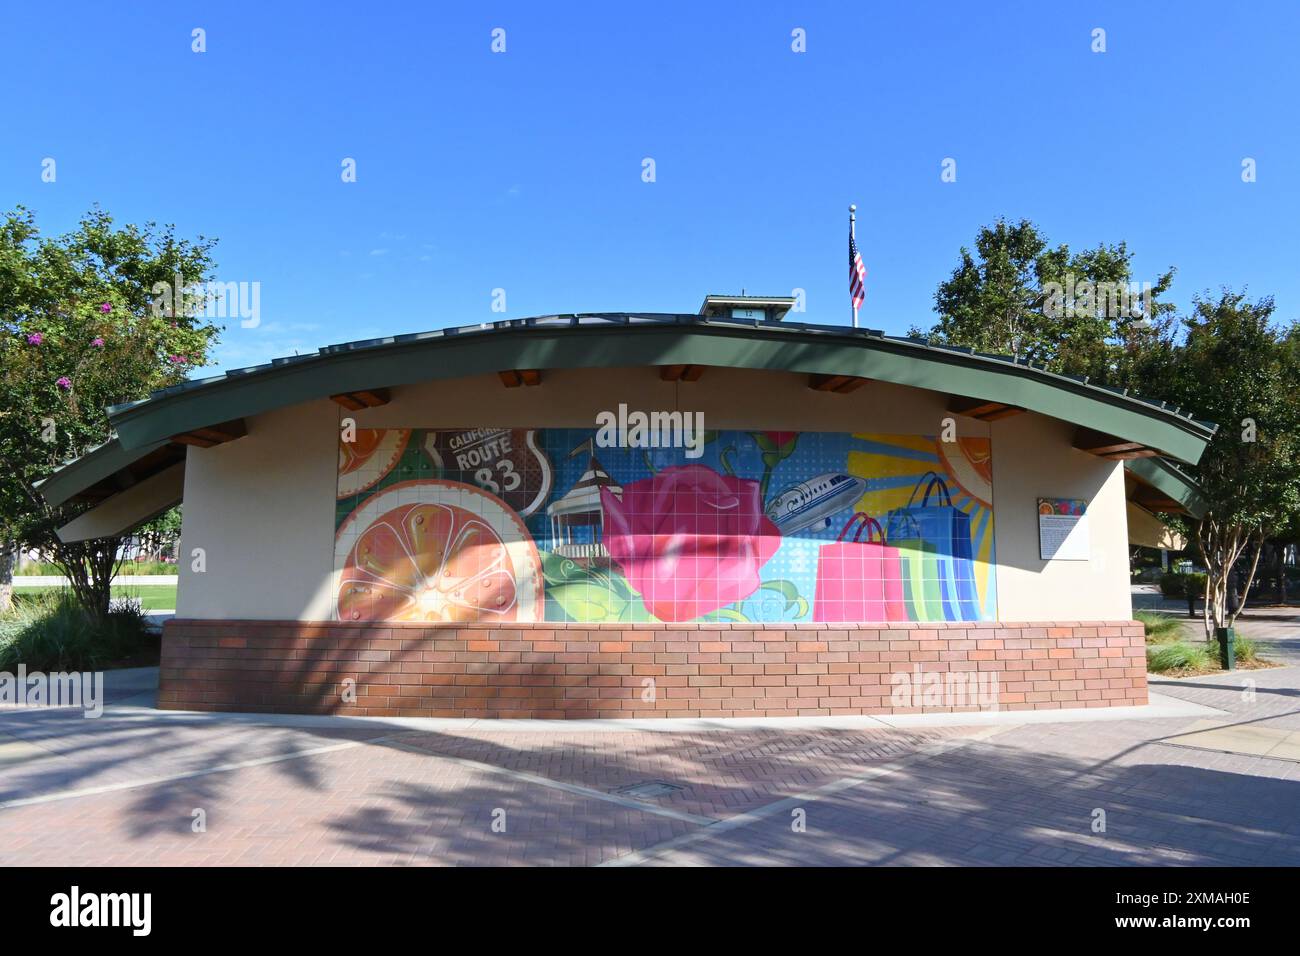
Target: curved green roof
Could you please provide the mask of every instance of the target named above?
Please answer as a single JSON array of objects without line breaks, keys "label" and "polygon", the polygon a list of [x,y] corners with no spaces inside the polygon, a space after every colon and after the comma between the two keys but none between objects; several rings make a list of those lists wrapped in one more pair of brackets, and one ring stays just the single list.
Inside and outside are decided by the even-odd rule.
[{"label": "curved green roof", "polygon": [[1197,462],[1215,427],[1156,403],[1008,359],[871,331],[785,322],[717,321],[694,315],[639,315],[604,313],[513,320],[324,347],[317,354],[288,358],[161,390],[145,401],[110,408],[110,419],[124,448],[134,449],[193,429],[343,392],[470,376],[508,369],[560,369],[688,364],[862,377],[1013,405],[1136,441],[1183,461]]},{"label": "curved green roof", "polygon": [[1164,405],[1010,359],[869,330],[778,321],[720,320],[692,314],[595,313],[518,319],[349,343],[163,389],[143,401],[112,407],[108,413],[118,439],[90,455],[113,461],[72,463],[46,481],[43,492],[71,498],[82,475],[97,480],[176,435],[287,406],[343,393],[518,369],[567,369],[677,365],[699,365],[866,378],[1019,407],[1138,443],[1177,460],[1196,463],[1216,428]]}]

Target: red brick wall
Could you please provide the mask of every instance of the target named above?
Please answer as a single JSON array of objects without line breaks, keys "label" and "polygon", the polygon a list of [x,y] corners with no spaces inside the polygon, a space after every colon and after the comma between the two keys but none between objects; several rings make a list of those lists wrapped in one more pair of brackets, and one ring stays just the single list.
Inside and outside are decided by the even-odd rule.
[{"label": "red brick wall", "polygon": [[[863,625],[523,625],[508,629],[454,625],[172,620],[164,628],[159,706],[170,709],[337,713],[373,716],[523,717],[527,718],[797,716],[947,711],[979,708],[954,706],[961,698],[924,697],[896,707],[894,674],[963,674],[996,672],[999,709],[1017,710],[1145,704],[1147,700],[1143,627],[1133,621],[1095,622]],[[342,699],[347,678],[355,680],[355,702]],[[654,701],[642,701],[647,677],[654,680]]]}]

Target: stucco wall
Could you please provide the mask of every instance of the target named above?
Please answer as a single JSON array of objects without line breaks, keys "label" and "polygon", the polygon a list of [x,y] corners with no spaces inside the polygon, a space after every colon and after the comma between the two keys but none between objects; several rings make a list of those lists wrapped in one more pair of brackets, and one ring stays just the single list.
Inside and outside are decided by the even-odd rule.
[{"label": "stucco wall", "polygon": [[[246,437],[208,449],[188,448],[179,568],[178,616],[208,619],[233,618],[309,620],[329,618],[339,407],[328,399],[284,409],[250,420]],[[202,549],[203,572],[194,571],[195,549]]]},{"label": "stucco wall", "polygon": [[[1122,620],[1132,618],[1128,562],[1126,501],[1122,465],[1071,448],[1073,425],[1028,413],[993,422],[993,480],[998,566],[999,620],[1037,621],[1065,619]],[[1036,503],[1038,496],[1087,499],[1091,557],[1088,561],[1040,560]]]},{"label": "stucco wall", "polygon": [[[330,616],[337,445],[340,418],[351,414],[361,427],[406,426],[580,427],[593,425],[596,413],[626,403],[631,409],[702,411],[709,429],[756,427],[786,430],[936,434],[946,416],[946,395],[874,381],[847,395],[813,392],[802,375],[710,368],[699,382],[663,383],[654,368],[548,372],[542,386],[506,389],[495,375],[396,388],[389,405],[350,414],[326,399],[250,419],[247,437],[210,449],[190,449],[186,469],[179,617],[199,619],[327,620]],[[999,619],[1018,621],[1127,619],[1130,615],[1122,468],[1070,448],[1071,426],[1026,413],[990,425],[956,416],[959,435],[992,435],[998,573]],[[1036,496],[1089,498],[1094,559],[1090,562],[1046,564],[1038,560]],[[191,550],[204,548],[206,571],[193,572]]]}]

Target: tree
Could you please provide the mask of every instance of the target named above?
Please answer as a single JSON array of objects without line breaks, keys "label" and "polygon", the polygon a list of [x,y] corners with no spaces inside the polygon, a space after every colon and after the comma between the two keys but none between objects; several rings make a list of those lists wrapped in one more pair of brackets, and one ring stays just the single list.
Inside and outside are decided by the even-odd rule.
[{"label": "tree", "polygon": [[1174,307],[1158,300],[1171,286],[1174,270],[1164,273],[1143,293],[1132,280],[1131,255],[1123,241],[1073,254],[1067,245],[1051,247],[1036,225],[1025,219],[1013,225],[1000,218],[993,226],[980,228],[973,251],[963,246],[958,265],[934,295],[939,321],[927,333],[913,327],[912,332],[942,343],[969,347],[979,351],[1008,355],[1067,374],[1086,375],[1103,384],[1121,384],[1126,356],[1150,335],[1150,325]]},{"label": "tree", "polygon": [[0,221],[0,462],[0,571],[18,541],[41,550],[68,575],[75,597],[91,614],[100,615],[108,609],[110,582],[117,562],[120,538],[64,544],[54,532],[86,506],[48,507],[33,486],[62,462],[79,456],[111,437],[105,407],[146,397],[150,391],[185,380],[188,370],[203,365],[220,329],[203,318],[205,297],[192,288],[209,280],[213,239],[177,240],[172,226],[115,226],[111,216],[97,208],[83,217],[75,231],[59,237],[41,237],[32,212],[20,207]]},{"label": "tree", "polygon": [[[1207,571],[1204,619],[1207,639],[1213,636],[1215,628],[1232,626],[1251,589],[1264,543],[1278,535],[1292,536],[1300,506],[1300,326],[1279,329],[1271,322],[1275,306],[1271,297],[1248,302],[1245,294],[1224,290],[1216,297],[1196,296],[1190,315],[1164,330],[1162,342],[1140,364],[1155,395],[1189,409],[1221,426],[1193,471],[1209,507],[1200,521],[1188,523]],[[1236,609],[1229,602],[1233,572],[1240,564],[1245,572]],[[1181,343],[1172,338],[1181,332]]]},{"label": "tree", "polygon": [[[1205,624],[1207,634],[1233,623],[1250,590],[1265,542],[1294,540],[1300,520],[1300,326],[1279,329],[1272,325],[1273,300],[1247,301],[1245,295],[1224,290],[1219,297],[1195,297],[1190,315],[1179,317],[1174,306],[1159,299],[1172,285],[1173,269],[1162,274],[1136,303],[1116,293],[1131,286],[1131,254],[1123,242],[1074,254],[1064,245],[1052,248],[1033,223],[999,221],[978,231],[974,252],[963,247],[958,266],[934,295],[939,321],[927,334],[934,341],[1017,357],[1061,373],[1088,376],[1094,383],[1130,389],[1148,398],[1163,399],[1222,425],[1194,472],[1211,506],[1200,522],[1169,518],[1195,541],[1207,569]],[[1246,572],[1236,610],[1228,602],[1233,571],[1241,562]]]},{"label": "tree", "polygon": [[165,555],[174,552],[182,528],[181,509],[178,505],[136,528],[132,532],[129,544],[140,556],[149,556],[144,560],[163,560]]}]

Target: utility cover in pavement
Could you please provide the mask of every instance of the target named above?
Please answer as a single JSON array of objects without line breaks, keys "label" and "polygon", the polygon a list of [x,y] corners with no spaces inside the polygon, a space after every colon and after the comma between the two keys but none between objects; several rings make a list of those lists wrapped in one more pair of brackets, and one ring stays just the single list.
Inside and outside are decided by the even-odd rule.
[{"label": "utility cover in pavement", "polygon": [[652,799],[667,796],[684,788],[678,785],[660,781],[647,781],[615,788],[611,793],[641,799]]}]

